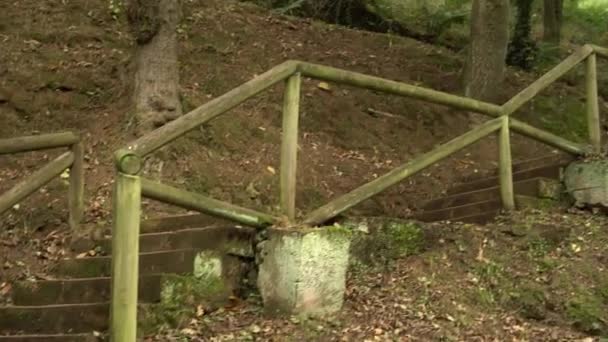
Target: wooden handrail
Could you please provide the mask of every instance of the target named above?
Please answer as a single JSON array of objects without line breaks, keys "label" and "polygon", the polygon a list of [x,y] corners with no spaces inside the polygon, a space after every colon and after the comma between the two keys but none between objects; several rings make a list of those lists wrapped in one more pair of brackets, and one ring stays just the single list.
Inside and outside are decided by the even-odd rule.
[{"label": "wooden handrail", "polygon": [[293,61],[287,61],[273,68],[259,76],[224,94],[199,107],[171,122],[130,143],[127,149],[132,151],[142,157],[154,151],[202,124],[231,109],[248,99],[277,83],[292,75],[296,70],[297,66],[297,62]]},{"label": "wooden handrail", "polygon": [[63,154],[24,180],[20,182],[7,192],[0,196],[0,213],[4,212],[49,182],[65,169],[70,168],[68,201],[69,209],[69,224],[71,228],[77,229],[82,219],[84,211],[84,147],[80,139],[80,135],[75,132],[67,132],[55,133],[0,139],[0,154],[11,154],[65,147],[69,147],[71,151]]},{"label": "wooden handrail", "polygon": [[488,121],[462,135],[443,144],[431,151],[399,167],[392,170],[386,174],[352,191],[333,200],[329,203],[317,209],[305,217],[303,221],[305,225],[316,225],[334,217],[346,210],[398,183],[446,157],[470,145],[500,128],[503,122],[503,118],[497,118]]},{"label": "wooden handrail", "polygon": [[575,143],[543,130],[537,128],[513,118],[510,118],[509,125],[512,130],[523,135],[557,148],[574,155],[583,155],[589,151],[581,144]]},{"label": "wooden handrail", "polygon": [[37,135],[19,137],[4,139],[0,139],[0,154],[10,154],[56,148],[70,146],[79,142],[79,135],[73,132],[62,132],[60,133],[56,133]]},{"label": "wooden handrail", "polygon": [[[137,270],[138,237],[140,225],[141,196],[191,209],[256,227],[264,227],[281,222],[279,218],[138,177],[143,157],[191,130],[236,106],[247,99],[282,80],[286,80],[283,110],[283,137],[281,149],[280,205],[282,213],[292,225],[295,217],[295,196],[300,74],[304,76],[412,98],[497,117],[483,124],[423,155],[352,191],[333,200],[310,213],[303,220],[303,225],[318,225],[466,147],[499,129],[499,169],[501,198],[504,208],[509,210],[514,208],[510,137],[510,129],[573,154],[583,154],[588,151],[585,147],[519,121],[508,116],[587,57],[587,95],[589,124],[599,126],[599,112],[593,103],[597,98],[597,84],[594,53],[608,58],[608,49],[585,45],[502,106],[381,78],[305,62],[289,61],[278,66],[141,138],[115,153],[118,175],[115,188],[113,248],[113,287],[112,304],[112,336],[114,340],[134,341],[136,333],[137,277],[131,274]],[[595,127],[590,127],[590,134],[594,147],[599,147],[599,133]]]},{"label": "wooden handrail", "polygon": [[28,196],[51,181],[54,178],[60,175],[63,171],[71,166],[74,161],[74,154],[71,152],[66,152],[61,155],[50,162],[40,169],[33,173],[0,196],[0,213],[3,213]]},{"label": "wooden handrail", "polygon": [[445,105],[456,108],[480,113],[495,117],[500,115],[501,110],[500,106],[470,98],[460,96],[438,91],[423,87],[415,86],[400,82],[398,82],[354,72],[316,64],[300,62],[298,68],[303,75],[317,79],[339,83],[382,92],[397,95],[408,97],[433,103]]},{"label": "wooden handrail", "polygon": [[593,48],[589,45],[584,45],[559,64],[505,103],[502,107],[502,115],[510,115],[534,97],[541,91],[547,87],[588,57],[589,55],[593,53]]},{"label": "wooden handrail", "polygon": [[599,56],[603,58],[608,58],[608,48],[601,47],[596,45],[590,45],[593,49],[594,52]]},{"label": "wooden handrail", "polygon": [[265,227],[279,221],[278,218],[253,210],[237,206],[230,203],[217,200],[195,193],[183,190],[164,184],[141,178],[141,193],[145,197],[181,207],[187,209],[192,209],[214,216],[227,219],[255,227]]}]

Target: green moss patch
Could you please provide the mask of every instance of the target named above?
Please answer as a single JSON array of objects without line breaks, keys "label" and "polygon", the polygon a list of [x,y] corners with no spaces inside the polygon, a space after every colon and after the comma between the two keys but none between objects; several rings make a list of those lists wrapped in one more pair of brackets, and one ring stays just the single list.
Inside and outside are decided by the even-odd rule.
[{"label": "green moss patch", "polygon": [[423,249],[424,243],[424,233],[420,223],[413,221],[385,218],[367,218],[362,220],[348,220],[342,223],[344,227],[352,230],[354,234],[353,241],[351,248],[351,254],[355,260],[368,264],[380,261],[384,261],[401,258],[420,253]]}]

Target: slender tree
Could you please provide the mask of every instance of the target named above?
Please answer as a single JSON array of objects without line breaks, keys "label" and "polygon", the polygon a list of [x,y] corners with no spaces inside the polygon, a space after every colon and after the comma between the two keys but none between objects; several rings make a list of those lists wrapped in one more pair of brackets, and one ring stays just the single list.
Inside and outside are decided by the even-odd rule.
[{"label": "slender tree", "polygon": [[559,44],[561,37],[562,16],[563,8],[563,0],[544,0],[543,27],[544,25],[543,37],[543,41],[554,44]]},{"label": "slender tree", "polygon": [[498,93],[504,80],[506,54],[509,37],[509,0],[473,0],[470,34],[471,39],[467,59],[463,73],[464,87],[464,92],[466,96],[485,101],[494,102],[499,100]]},{"label": "slender tree", "polygon": [[127,15],[131,30],[137,44],[134,58],[135,68],[135,75],[133,99],[134,105],[134,117],[138,134],[142,134],[180,116],[182,111],[179,95],[179,72],[177,30],[181,15],[181,5],[180,0],[129,0],[127,4]]},{"label": "slender tree", "polygon": [[533,0],[516,0],[517,12],[517,20],[514,29],[513,39],[511,41],[508,47],[507,64],[520,67],[527,70],[531,69],[533,65],[537,48],[535,43],[531,37],[531,20]]}]

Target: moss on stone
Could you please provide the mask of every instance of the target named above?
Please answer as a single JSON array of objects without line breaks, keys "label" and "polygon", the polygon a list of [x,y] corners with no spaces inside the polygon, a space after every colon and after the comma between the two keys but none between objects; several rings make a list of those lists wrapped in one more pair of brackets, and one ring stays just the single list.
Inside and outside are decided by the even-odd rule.
[{"label": "moss on stone", "polygon": [[160,303],[149,307],[141,320],[142,331],[146,332],[163,326],[170,327],[179,327],[186,323],[195,313],[196,308],[200,305],[207,311],[212,310],[224,304],[229,299],[230,291],[223,278],[222,259],[218,252],[210,251],[204,251],[197,255],[194,262],[194,273],[187,275],[164,275],[162,281]]},{"label": "moss on stone", "polygon": [[424,243],[425,239],[422,227],[418,222],[412,221],[389,218],[367,218],[359,220],[349,220],[341,224],[353,232],[353,242],[351,253],[354,257],[353,262],[361,262],[365,264],[405,257],[419,253],[423,250]]}]

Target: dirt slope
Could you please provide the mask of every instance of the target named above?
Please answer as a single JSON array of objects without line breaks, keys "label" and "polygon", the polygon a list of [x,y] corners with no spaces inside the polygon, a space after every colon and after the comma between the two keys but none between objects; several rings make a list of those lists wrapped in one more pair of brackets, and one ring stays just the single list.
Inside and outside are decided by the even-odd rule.
[{"label": "dirt slope", "polygon": [[[133,138],[129,133],[129,59],[133,45],[123,19],[112,16],[105,1],[65,0],[25,0],[0,2],[0,138],[73,129],[82,133],[86,147],[87,211],[85,224],[108,226],[112,175],[111,153]],[[317,22],[273,15],[259,8],[230,1],[197,1],[185,1],[185,19],[180,29],[183,103],[187,111],[233,88],[287,59],[297,59],[339,67],[454,93],[458,92],[462,57],[448,51],[409,39],[346,29]],[[348,191],[468,130],[467,114],[422,102],[334,85],[327,90],[318,87],[318,82],[304,80],[299,162],[298,207],[305,212],[324,204],[328,199]],[[239,204],[268,211],[276,211],[282,85],[278,86],[173,143],[155,157],[154,168],[146,169],[146,175]],[[381,195],[353,209],[352,213],[406,217],[428,198],[436,196],[465,175],[494,168],[497,160],[495,150],[486,141],[440,163]],[[0,216],[0,237],[7,242],[2,248],[15,259],[38,258],[32,250],[48,255],[45,239],[64,240],[66,216],[66,181],[58,179],[8,213]],[[0,191],[4,191],[60,152],[46,151],[14,156],[0,156]],[[517,139],[514,143],[514,159],[524,159],[551,151],[537,144]],[[507,99],[534,79],[534,75],[511,73],[502,97]],[[555,86],[548,95],[575,96],[574,105],[580,106],[580,91],[566,83]],[[145,216],[156,216],[180,210],[145,202]],[[549,101],[543,108],[552,113],[560,105]],[[367,112],[368,108],[394,114],[373,116]],[[527,112],[536,115],[538,105]]]}]

